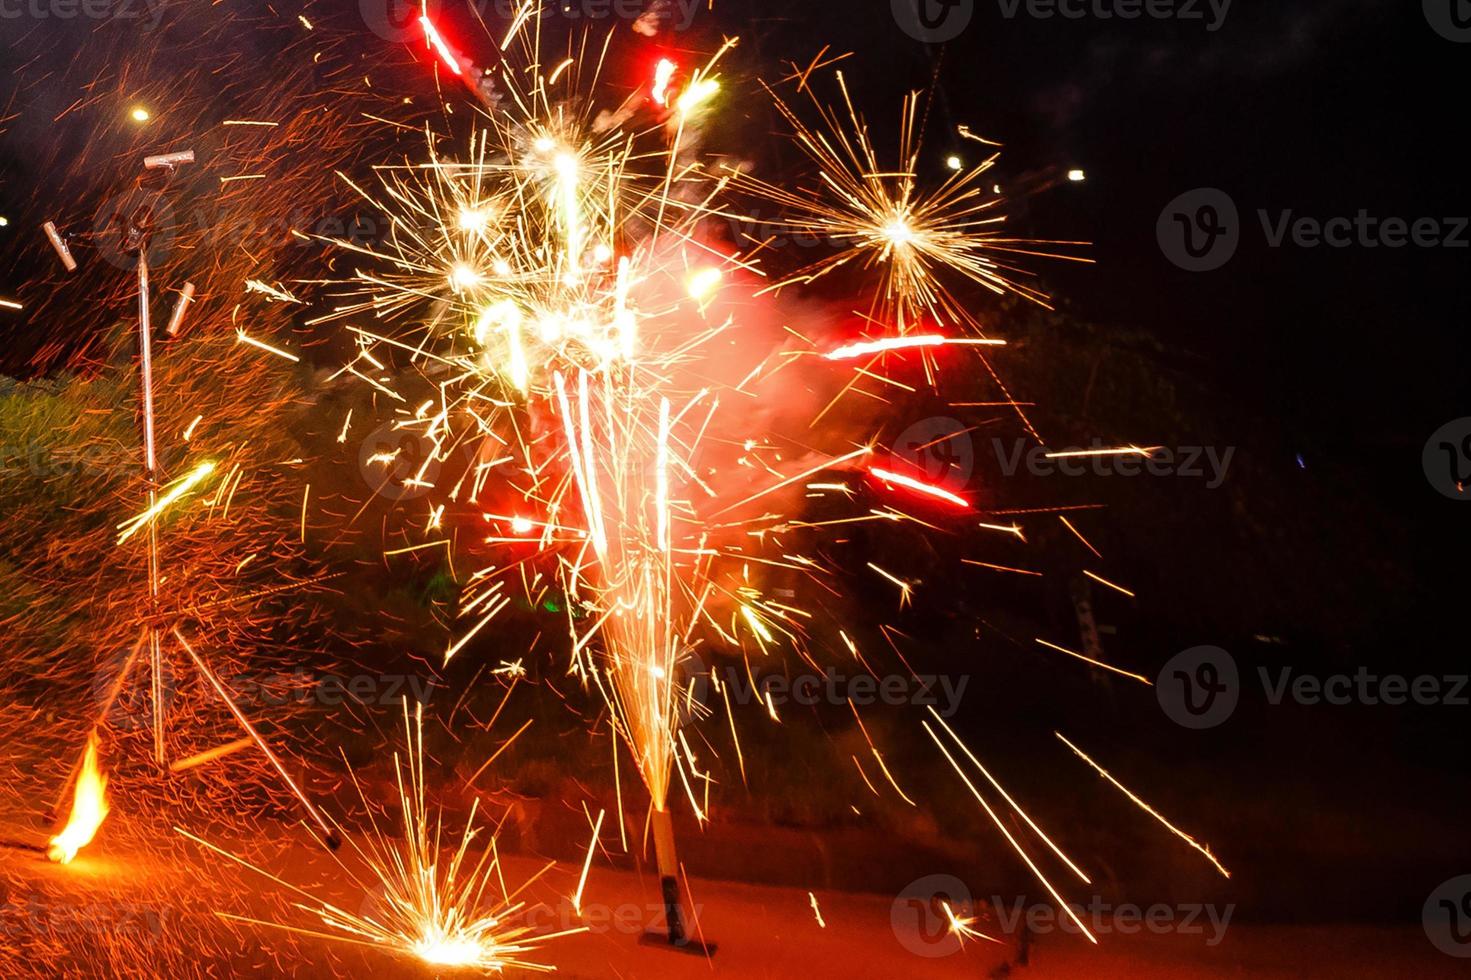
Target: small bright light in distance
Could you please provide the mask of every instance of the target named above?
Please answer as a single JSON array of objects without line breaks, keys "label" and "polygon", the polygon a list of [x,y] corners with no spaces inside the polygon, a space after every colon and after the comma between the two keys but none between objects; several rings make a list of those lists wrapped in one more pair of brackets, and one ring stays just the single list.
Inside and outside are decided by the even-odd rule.
[{"label": "small bright light in distance", "polygon": [[952,155],[946,159],[946,165],[950,170],[959,171],[962,167],[962,162],[960,156]]},{"label": "small bright light in distance", "polygon": [[148,110],[140,106],[132,109],[130,114],[132,119],[139,123],[143,123],[149,121],[151,115]]},{"label": "small bright light in distance", "polygon": [[1068,180],[1074,182],[1082,182],[1086,180],[1086,174],[1084,170],[1080,169],[1071,169],[1068,173]]}]

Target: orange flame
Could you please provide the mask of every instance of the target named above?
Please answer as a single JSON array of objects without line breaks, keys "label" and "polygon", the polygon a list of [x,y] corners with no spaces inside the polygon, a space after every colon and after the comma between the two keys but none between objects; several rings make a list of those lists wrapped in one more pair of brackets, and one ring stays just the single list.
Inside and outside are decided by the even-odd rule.
[{"label": "orange flame", "polygon": [[71,862],[80,850],[91,842],[110,809],[106,794],[107,778],[102,772],[99,760],[99,739],[95,731],[89,735],[81,767],[76,781],[71,812],[65,828],[51,840],[46,854],[50,860],[63,864]]}]

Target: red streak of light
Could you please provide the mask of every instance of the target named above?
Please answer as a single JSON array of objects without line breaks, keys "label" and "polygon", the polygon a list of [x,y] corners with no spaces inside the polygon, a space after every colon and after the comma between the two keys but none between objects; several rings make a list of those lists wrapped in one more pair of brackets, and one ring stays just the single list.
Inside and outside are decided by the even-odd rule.
[{"label": "red streak of light", "polygon": [[421,9],[421,15],[418,20],[423,27],[427,42],[435,48],[447,67],[456,75],[461,75],[462,71],[455,56],[427,14],[427,1]]},{"label": "red streak of light", "polygon": [[874,467],[869,470],[870,474],[886,483],[907,488],[921,494],[945,501],[968,510],[972,506],[965,499],[947,490],[889,470]]},{"label": "red streak of light", "polygon": [[827,360],[846,360],[868,355],[909,349],[938,346],[955,343],[991,346],[1004,346],[1005,342],[997,340],[959,340],[936,334],[890,338],[852,343],[835,349],[823,355]]},{"label": "red streak of light", "polygon": [[835,349],[825,354],[824,358],[830,360],[840,360],[856,358],[863,355],[911,348],[943,345],[948,339],[941,335],[919,335],[910,337],[892,338],[883,340],[852,343]]}]

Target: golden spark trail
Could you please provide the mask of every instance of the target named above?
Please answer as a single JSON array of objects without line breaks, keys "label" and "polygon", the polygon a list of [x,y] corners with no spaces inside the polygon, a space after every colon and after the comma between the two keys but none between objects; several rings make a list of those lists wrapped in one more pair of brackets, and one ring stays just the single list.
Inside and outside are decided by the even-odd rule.
[{"label": "golden spark trail", "polygon": [[1230,873],[1210,851],[1207,847],[1173,825],[1162,815],[1121,783],[1107,771],[1059,732],[1054,732],[1055,736],[1098,773],[1103,778],[1122,792],[1127,797],[1171,832],[1200,853],[1226,878],[1231,878]]}]

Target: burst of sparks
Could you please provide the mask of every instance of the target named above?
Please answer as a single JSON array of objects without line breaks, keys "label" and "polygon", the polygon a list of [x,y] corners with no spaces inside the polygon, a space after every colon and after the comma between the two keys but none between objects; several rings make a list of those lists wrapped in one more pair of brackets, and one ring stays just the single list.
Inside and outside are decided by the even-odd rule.
[{"label": "burst of sparks", "polygon": [[[546,941],[585,931],[582,927],[544,934],[516,921],[525,911],[525,902],[517,898],[541,873],[509,892],[506,888],[494,833],[479,847],[475,846],[484,829],[476,826],[479,797],[472,806],[458,843],[443,838],[443,816],[432,816],[427,805],[423,754],[422,705],[417,707],[411,725],[405,704],[406,753],[393,755],[400,825],[395,831],[378,832],[377,825],[361,846],[351,834],[342,834],[364,871],[333,854],[345,877],[364,894],[381,894],[377,909],[359,914],[342,909],[179,827],[175,830],[206,849],[267,878],[306,900],[299,907],[313,912],[323,928],[313,929],[219,913],[224,918],[407,954],[429,964],[499,972],[509,967],[532,971],[550,971],[554,968],[524,959]],[[370,810],[366,794],[354,775],[353,782],[365,811]]]}]

